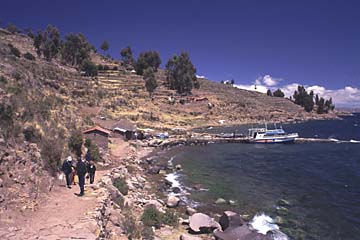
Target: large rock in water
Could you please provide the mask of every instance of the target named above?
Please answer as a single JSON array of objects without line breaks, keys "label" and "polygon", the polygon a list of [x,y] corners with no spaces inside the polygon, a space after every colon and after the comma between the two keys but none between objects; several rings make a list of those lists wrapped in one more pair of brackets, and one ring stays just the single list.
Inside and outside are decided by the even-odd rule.
[{"label": "large rock in water", "polygon": [[231,211],[225,211],[221,217],[220,216],[219,222],[222,228],[222,230],[225,230],[229,227],[236,227],[241,226],[245,223],[244,222],[239,214]]},{"label": "large rock in water", "polygon": [[189,217],[190,227],[191,230],[196,233],[210,233],[215,229],[221,229],[221,227],[219,223],[218,223],[207,215],[202,213],[196,213]]},{"label": "large rock in water", "polygon": [[167,207],[172,208],[177,207],[179,205],[180,199],[177,197],[173,196],[169,196],[167,200]]},{"label": "large rock in water", "polygon": [[248,226],[246,225],[241,225],[243,226],[235,227],[228,227],[225,231],[215,230],[214,233],[216,239],[219,240],[271,240],[273,239],[268,236],[264,235],[250,230]]}]

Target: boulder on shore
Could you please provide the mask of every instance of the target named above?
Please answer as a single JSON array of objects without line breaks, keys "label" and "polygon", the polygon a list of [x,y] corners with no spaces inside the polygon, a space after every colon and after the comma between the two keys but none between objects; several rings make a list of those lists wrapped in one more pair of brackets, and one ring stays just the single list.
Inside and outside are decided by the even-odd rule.
[{"label": "boulder on shore", "polygon": [[187,207],[186,210],[186,214],[190,216],[196,213],[197,212],[196,209],[189,207]]},{"label": "boulder on shore", "polygon": [[167,204],[166,202],[167,207],[172,208],[177,207],[179,205],[180,201],[180,199],[178,197],[174,196],[169,196],[167,200]]},{"label": "boulder on shore", "polygon": [[225,211],[221,217],[220,216],[219,222],[222,228],[222,230],[226,230],[229,227],[236,227],[241,226],[245,223],[239,214],[231,211]]},{"label": "boulder on shore", "polygon": [[264,235],[250,230],[248,226],[246,225],[241,225],[243,226],[235,227],[230,227],[228,228],[224,231],[216,230],[214,231],[214,235],[217,240],[273,240],[268,236]]},{"label": "boulder on shore", "polygon": [[196,233],[210,233],[215,229],[221,229],[221,228],[220,224],[213,219],[208,216],[208,215],[201,213],[196,213],[189,217],[189,221],[190,223],[189,225],[191,230]]},{"label": "boulder on shore", "polygon": [[226,200],[222,198],[218,198],[215,202],[215,204],[225,204],[228,202]]}]

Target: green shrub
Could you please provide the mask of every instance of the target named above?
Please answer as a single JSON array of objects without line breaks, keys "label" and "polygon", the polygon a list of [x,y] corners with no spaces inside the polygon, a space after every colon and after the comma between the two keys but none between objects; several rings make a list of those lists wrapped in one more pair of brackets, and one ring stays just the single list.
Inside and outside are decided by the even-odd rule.
[{"label": "green shrub", "polygon": [[25,56],[23,57],[29,60],[34,61],[35,60],[35,56],[34,56],[30,53],[28,52],[26,53],[22,56]]},{"label": "green shrub", "polygon": [[154,240],[154,233],[151,227],[148,227],[144,226],[141,232],[142,239],[150,240]]},{"label": "green shrub", "polygon": [[162,222],[163,224],[175,227],[178,225],[178,214],[174,211],[166,210],[166,211],[162,216]]},{"label": "green shrub", "polygon": [[61,159],[63,147],[63,142],[61,139],[57,139],[52,137],[48,137],[42,140],[41,151],[41,155],[44,162],[45,169],[49,171],[51,174],[55,175],[55,174],[58,170],[61,164]]},{"label": "green shrub", "polygon": [[93,77],[98,75],[98,69],[96,65],[92,62],[89,60],[85,60],[82,65],[82,66],[81,70],[85,72],[85,76],[88,76]]},{"label": "green shrub", "polygon": [[106,71],[110,70],[110,67],[108,65],[104,65],[103,68],[104,71]]},{"label": "green shrub", "polygon": [[104,66],[100,64],[98,65],[97,66],[97,67],[99,71],[103,71],[104,70]]},{"label": "green shrub", "polygon": [[117,65],[116,67],[115,65],[112,69],[112,70],[117,71],[118,69]]},{"label": "green shrub", "polygon": [[162,223],[162,216],[161,212],[156,209],[156,207],[149,205],[151,206],[146,207],[141,217],[141,220],[145,226],[150,227],[160,228]]},{"label": "green shrub", "polygon": [[83,142],[83,136],[81,131],[79,130],[74,130],[71,134],[70,139],[69,137],[68,145],[69,149],[73,152],[78,156],[81,156],[81,150]]},{"label": "green shrub", "polygon": [[8,44],[8,45],[10,49],[11,54],[19,58],[21,55],[20,51],[15,47],[11,44]]},{"label": "green shrub", "polygon": [[3,76],[0,76],[0,83],[5,84],[7,83],[7,79]]},{"label": "green shrub", "polygon": [[12,125],[14,116],[15,116],[15,112],[12,106],[13,105],[11,105],[4,103],[0,103],[0,125],[4,127]]},{"label": "green shrub", "polygon": [[35,143],[40,141],[41,139],[41,135],[39,131],[34,127],[32,126],[27,126],[23,131],[24,136],[26,141],[30,142],[34,142]]},{"label": "green shrub", "polygon": [[16,79],[18,81],[22,79],[22,75],[19,73],[21,72],[15,71],[12,72],[12,77]]},{"label": "green shrub", "polygon": [[140,226],[136,223],[136,219],[132,214],[130,210],[126,210],[125,212],[124,210],[124,219],[122,222],[122,228],[124,231],[129,240],[138,239],[141,237],[141,230]]},{"label": "green shrub", "polygon": [[119,206],[122,210],[124,206],[124,200],[123,196],[119,195],[116,199],[113,199],[114,202],[118,205],[119,205]]},{"label": "green shrub", "polygon": [[124,178],[119,177],[114,180],[113,184],[123,195],[127,195],[128,193],[128,186]]},{"label": "green shrub", "polygon": [[92,143],[93,142],[89,139],[86,139],[84,145],[84,146],[88,148],[88,151],[90,151],[90,155],[92,160],[96,162],[100,161],[101,159],[101,157],[99,149],[96,144]]}]

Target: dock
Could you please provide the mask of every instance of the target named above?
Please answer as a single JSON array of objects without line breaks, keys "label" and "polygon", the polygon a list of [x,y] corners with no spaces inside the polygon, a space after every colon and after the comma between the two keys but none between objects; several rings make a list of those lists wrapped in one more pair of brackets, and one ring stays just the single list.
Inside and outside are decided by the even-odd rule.
[{"label": "dock", "polygon": [[[244,136],[240,137],[221,137],[218,135],[212,135],[208,134],[210,135],[194,136],[186,138],[178,137],[180,138],[157,139],[151,142],[150,141],[148,146],[158,147],[157,146],[165,147],[169,147],[183,145],[187,146],[192,145],[205,145],[215,143],[249,143],[249,138]],[[296,138],[295,143],[335,143],[350,142],[348,141],[338,141],[334,139],[307,138]]]}]

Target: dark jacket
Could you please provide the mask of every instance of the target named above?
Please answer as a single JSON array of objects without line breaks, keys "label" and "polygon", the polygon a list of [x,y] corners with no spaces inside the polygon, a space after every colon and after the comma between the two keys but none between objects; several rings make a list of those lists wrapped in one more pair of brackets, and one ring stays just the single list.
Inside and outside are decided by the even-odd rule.
[{"label": "dark jacket", "polygon": [[96,170],[96,166],[94,165],[88,164],[87,168],[87,172],[91,174],[94,174]]},{"label": "dark jacket", "polygon": [[70,174],[72,171],[72,166],[73,168],[72,161],[67,161],[66,159],[63,163],[61,170],[66,174]]},{"label": "dark jacket", "polygon": [[85,176],[85,175],[87,171],[87,170],[86,166],[84,162],[80,160],[80,162],[79,160],[76,166],[77,175],[80,176]]},{"label": "dark jacket", "polygon": [[88,161],[92,160],[91,152],[88,150],[85,156],[86,161],[90,162]]}]

